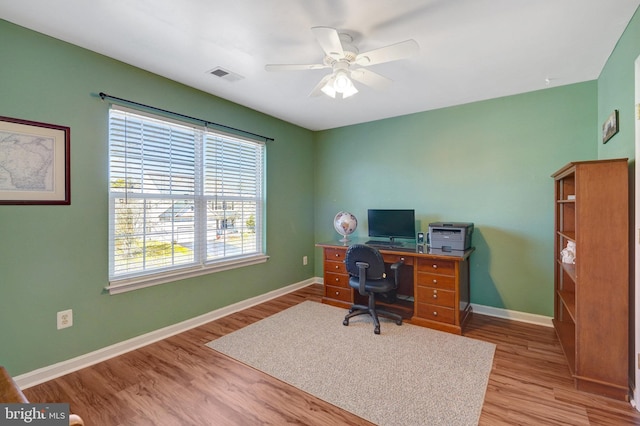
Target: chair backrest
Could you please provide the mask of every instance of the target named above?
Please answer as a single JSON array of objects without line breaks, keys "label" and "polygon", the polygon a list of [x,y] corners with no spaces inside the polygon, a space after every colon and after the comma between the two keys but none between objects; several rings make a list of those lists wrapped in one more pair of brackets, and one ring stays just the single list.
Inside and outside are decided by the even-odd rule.
[{"label": "chair backrest", "polygon": [[377,280],[385,278],[385,266],[383,258],[380,252],[373,247],[362,244],[352,244],[347,250],[345,257],[345,263],[347,271],[351,276],[359,277],[359,270],[355,262],[365,262],[369,264],[369,267],[366,272],[366,279]]}]

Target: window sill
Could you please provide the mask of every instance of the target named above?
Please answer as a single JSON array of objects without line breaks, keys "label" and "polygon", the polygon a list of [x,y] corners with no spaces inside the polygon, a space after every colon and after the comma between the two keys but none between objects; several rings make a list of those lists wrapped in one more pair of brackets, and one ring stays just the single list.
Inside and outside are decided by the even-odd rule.
[{"label": "window sill", "polygon": [[111,281],[105,289],[110,295],[114,295],[139,289],[203,275],[263,263],[265,263],[270,257],[264,254],[249,256],[210,264],[200,267],[186,269],[141,277],[117,280]]}]

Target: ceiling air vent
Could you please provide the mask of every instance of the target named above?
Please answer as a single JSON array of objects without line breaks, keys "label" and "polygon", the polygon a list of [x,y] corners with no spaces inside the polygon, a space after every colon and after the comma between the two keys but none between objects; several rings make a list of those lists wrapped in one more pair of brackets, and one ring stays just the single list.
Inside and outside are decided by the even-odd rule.
[{"label": "ceiling air vent", "polygon": [[237,81],[243,79],[244,77],[238,74],[232,72],[221,67],[217,67],[208,71],[208,73],[221,79],[231,82]]}]

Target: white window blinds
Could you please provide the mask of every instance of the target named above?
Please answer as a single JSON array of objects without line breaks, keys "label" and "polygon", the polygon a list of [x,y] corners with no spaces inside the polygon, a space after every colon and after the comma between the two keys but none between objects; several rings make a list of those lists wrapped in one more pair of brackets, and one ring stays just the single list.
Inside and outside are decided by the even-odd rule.
[{"label": "white window blinds", "polygon": [[203,127],[178,122],[113,106],[110,110],[109,129],[110,258],[109,262],[110,288],[133,285],[137,287],[180,278],[181,273],[189,275],[265,260],[263,247],[265,150],[264,143],[216,132]]}]

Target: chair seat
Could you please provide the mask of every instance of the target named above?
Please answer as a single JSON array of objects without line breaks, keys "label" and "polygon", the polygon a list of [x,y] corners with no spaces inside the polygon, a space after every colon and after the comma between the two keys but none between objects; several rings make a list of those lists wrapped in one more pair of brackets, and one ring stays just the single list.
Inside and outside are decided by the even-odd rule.
[{"label": "chair seat", "polygon": [[[364,288],[367,293],[386,293],[391,291],[394,289],[394,285],[392,282],[385,280],[366,282]],[[359,289],[359,277],[350,277],[349,282],[349,286],[357,290]]]}]

